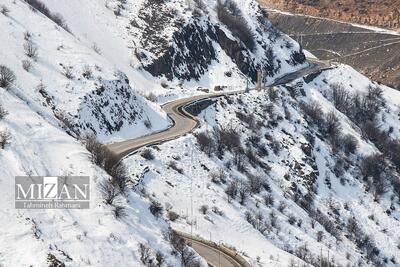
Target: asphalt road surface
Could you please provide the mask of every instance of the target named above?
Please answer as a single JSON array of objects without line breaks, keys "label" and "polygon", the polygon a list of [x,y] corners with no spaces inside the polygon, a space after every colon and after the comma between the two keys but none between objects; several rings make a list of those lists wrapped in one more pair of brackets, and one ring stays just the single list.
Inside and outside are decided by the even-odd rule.
[{"label": "asphalt road surface", "polygon": [[203,258],[206,259],[207,263],[212,266],[215,267],[242,267],[242,265],[234,259],[225,254],[217,249],[202,243],[198,241],[191,240],[186,242]]},{"label": "asphalt road surface", "polygon": [[[165,142],[175,139],[189,133],[199,125],[198,120],[187,112],[185,111],[184,107],[197,101],[201,100],[210,99],[222,96],[244,93],[245,89],[240,91],[224,92],[200,95],[180,99],[164,104],[162,108],[173,122],[173,125],[169,128],[163,131],[154,133],[149,135],[133,139],[126,140],[109,144],[107,146],[114,154],[117,158],[119,160],[136,151],[142,147]],[[271,86],[275,86],[285,84],[319,70],[323,67],[324,63],[313,61],[315,62],[310,62],[310,66],[277,79]]]},{"label": "asphalt road surface", "polygon": [[[168,114],[169,118],[173,121],[173,125],[169,128],[163,131],[137,138],[109,144],[107,146],[117,158],[119,160],[143,147],[172,140],[189,133],[199,125],[199,121],[192,115],[185,111],[184,107],[197,101],[235,94],[244,93],[245,89],[241,91],[216,93],[201,95],[180,99],[167,103],[161,107]],[[251,266],[247,263],[241,264],[232,257],[218,249],[210,246],[204,242],[191,240],[193,249],[207,261],[211,267],[246,267]],[[271,86],[275,86],[288,83],[296,79],[318,71],[327,65],[322,62],[311,61],[309,66],[300,70],[286,75],[276,80]]]}]

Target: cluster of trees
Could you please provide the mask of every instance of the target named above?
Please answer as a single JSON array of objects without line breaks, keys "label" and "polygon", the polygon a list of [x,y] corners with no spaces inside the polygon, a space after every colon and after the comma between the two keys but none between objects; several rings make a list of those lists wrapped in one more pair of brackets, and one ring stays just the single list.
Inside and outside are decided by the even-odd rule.
[{"label": "cluster of trees", "polygon": [[379,113],[386,104],[382,96],[382,89],[374,85],[369,85],[368,90],[366,94],[356,93],[351,94],[346,89],[336,83],[332,88],[332,94],[333,102],[336,108],[347,115],[353,122],[359,126],[362,131],[364,137],[373,142],[378,149],[383,153],[381,154],[375,154],[365,157],[361,165],[361,172],[368,187],[374,191],[376,197],[378,197],[387,191],[390,181],[395,191],[400,197],[400,182],[395,174],[395,170],[392,166],[391,162],[397,170],[400,170],[400,141],[390,137],[391,128],[387,131],[380,129],[377,118]]},{"label": "cluster of trees", "polygon": [[380,251],[371,237],[364,232],[359,226],[359,224],[355,218],[350,218],[347,222],[346,229],[347,227],[348,236],[357,246],[360,250],[364,252],[368,260],[369,260],[376,266],[384,266],[380,257]]},{"label": "cluster of trees", "polygon": [[49,9],[42,1],[38,0],[25,0],[31,7],[32,10],[36,12],[37,11],[41,12],[44,15],[68,32],[70,32],[69,28],[61,14],[57,13],[52,13]]},{"label": "cluster of trees", "polygon": [[255,38],[251,28],[248,24],[246,20],[243,16],[242,13],[234,1],[230,0],[218,0],[216,8],[218,17],[221,22],[226,25],[228,29],[232,32],[233,35],[241,40],[250,50],[254,50],[256,46]]},{"label": "cluster of trees", "polygon": [[116,218],[122,217],[126,215],[125,208],[121,204],[119,200],[119,196],[125,194],[129,187],[130,181],[129,175],[126,167],[123,163],[119,163],[117,159],[113,153],[105,146],[98,141],[95,136],[92,135],[85,138],[83,142],[87,150],[91,153],[90,158],[93,163],[102,168],[110,175],[111,179],[102,180],[99,184],[99,189],[103,197],[105,203],[112,206],[114,210]]},{"label": "cluster of trees", "polygon": [[191,248],[187,246],[184,239],[171,230],[169,230],[166,234],[165,232],[165,237],[170,243],[173,248],[173,255],[175,255],[179,257],[181,261],[182,266],[187,267],[198,267],[202,266],[195,252]]},{"label": "cluster of trees", "polygon": [[[4,131],[0,131],[0,149],[4,149],[10,142],[11,138],[11,135],[9,131],[7,130],[2,130]],[[8,111],[4,109],[4,108],[0,103],[0,121],[4,119],[8,114]]]},{"label": "cluster of trees", "polygon": [[347,155],[351,154],[356,152],[358,145],[358,141],[354,136],[350,135],[343,135],[340,121],[336,114],[333,111],[326,114],[323,111],[320,105],[316,101],[312,101],[309,103],[304,102],[300,103],[300,107],[307,116],[309,120],[314,124],[318,126],[323,136],[329,140],[334,153],[342,151]]},{"label": "cluster of trees", "polygon": [[143,266],[151,267],[155,267],[162,266],[165,262],[165,255],[160,251],[154,252],[152,248],[147,244],[143,243],[139,243],[139,247],[138,250],[140,257],[141,262],[145,265]]}]

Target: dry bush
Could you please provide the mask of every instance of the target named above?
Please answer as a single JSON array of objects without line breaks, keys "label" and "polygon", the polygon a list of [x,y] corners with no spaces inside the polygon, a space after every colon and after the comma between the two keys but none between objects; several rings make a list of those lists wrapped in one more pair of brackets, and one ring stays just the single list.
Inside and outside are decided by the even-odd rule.
[{"label": "dry bush", "polygon": [[38,49],[36,45],[31,41],[25,41],[23,48],[24,46],[25,55],[32,59],[32,60],[36,61],[38,56]]},{"label": "dry bush", "polygon": [[155,157],[151,149],[147,148],[143,150],[140,155],[144,158],[148,160],[154,160],[155,158]]},{"label": "dry bush", "polygon": [[24,33],[24,40],[27,41],[31,41],[31,39],[33,35],[31,32],[27,31]]},{"label": "dry bush", "polygon": [[118,163],[118,164],[113,160],[109,161],[107,161],[104,168],[108,174],[112,177],[112,180],[111,180],[115,187],[117,187],[121,193],[125,193],[128,187],[129,181],[130,181],[128,172],[126,166],[122,163]]},{"label": "dry bush", "polygon": [[4,16],[8,16],[8,15],[10,11],[7,6],[3,5],[1,5],[0,8],[0,14],[1,12]]},{"label": "dry bush", "polygon": [[206,132],[203,132],[195,134],[196,139],[200,149],[204,152],[209,156],[211,156],[215,149],[215,144],[213,139],[211,135]]},{"label": "dry bush", "polygon": [[61,74],[62,72],[63,77],[64,76],[68,79],[72,79],[74,78],[72,70],[72,66],[63,66],[62,69]]},{"label": "dry bush", "polygon": [[125,207],[121,205],[118,205],[114,204],[113,207],[113,211],[116,218],[119,219],[126,217],[128,215]]},{"label": "dry bush", "polygon": [[7,110],[5,110],[3,106],[0,104],[0,121],[2,120],[9,114]]},{"label": "dry bush", "polygon": [[310,118],[312,122],[318,125],[320,125],[324,122],[324,118],[323,116],[324,114],[321,107],[317,102],[313,101],[309,103],[302,102],[301,101],[300,106],[304,113]]},{"label": "dry bush", "polygon": [[93,43],[92,48],[97,54],[101,55],[101,50],[96,43]]},{"label": "dry bush", "polygon": [[25,71],[29,72],[31,70],[32,66],[32,62],[29,60],[22,60],[22,66]]},{"label": "dry bush", "polygon": [[200,212],[204,215],[206,215],[207,214],[209,210],[209,206],[207,205],[202,205],[199,209]]},{"label": "dry bush", "polygon": [[0,87],[5,88],[3,89],[8,89],[12,83],[16,80],[16,77],[13,71],[7,67],[3,65],[0,65]]},{"label": "dry bush", "polygon": [[82,76],[87,79],[91,79],[93,76],[92,70],[90,66],[89,65],[85,64],[82,69]]},{"label": "dry bush", "polygon": [[116,158],[115,156],[107,147],[100,143],[94,135],[88,135],[83,141],[87,150],[91,153],[91,154],[90,158],[93,163],[106,170],[109,174],[112,173],[112,169],[114,166],[116,162]]},{"label": "dry bush", "polygon": [[239,189],[239,185],[237,181],[231,181],[228,185],[226,189],[225,188],[225,192],[228,196],[228,201],[229,203],[233,200],[231,199],[235,199],[238,193]]},{"label": "dry bush", "polygon": [[150,212],[157,218],[161,216],[162,216],[163,212],[163,207],[160,202],[156,201],[157,200],[152,200],[150,205],[149,208]]},{"label": "dry bush", "polygon": [[358,141],[355,137],[350,134],[346,135],[345,135],[342,140],[343,149],[345,153],[345,154],[349,155],[350,154],[355,153],[359,145],[358,146]]},{"label": "dry bush", "polygon": [[176,171],[181,174],[183,174],[183,169],[177,166],[177,165],[176,161],[171,160],[168,164],[168,167]]},{"label": "dry bush", "polygon": [[178,218],[179,220],[180,215],[173,211],[168,211],[167,215],[169,220],[173,222],[177,220]]},{"label": "dry bush", "polygon": [[112,205],[117,197],[120,195],[120,191],[114,185],[110,180],[103,180],[98,185],[100,193],[101,193],[105,203],[109,205]]},{"label": "dry bush", "polygon": [[141,243],[139,245],[139,253],[141,262],[146,266],[150,266],[149,265],[152,261],[152,254],[151,249],[148,245]]},{"label": "dry bush", "polygon": [[152,124],[149,118],[146,118],[146,120],[145,118],[143,122],[144,124],[147,129],[151,129],[152,128]]},{"label": "dry bush", "polygon": [[5,130],[6,131],[1,131],[0,134],[0,149],[4,149],[6,145],[10,144],[11,138],[11,133],[9,131]]}]

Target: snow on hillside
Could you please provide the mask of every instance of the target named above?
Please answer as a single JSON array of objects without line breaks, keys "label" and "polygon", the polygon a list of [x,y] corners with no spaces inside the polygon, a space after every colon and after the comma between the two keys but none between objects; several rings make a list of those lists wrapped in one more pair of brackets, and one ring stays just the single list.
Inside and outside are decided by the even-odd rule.
[{"label": "snow on hillside", "polygon": [[[216,10],[217,0],[197,1],[185,1],[181,0],[167,1],[144,0],[138,1],[77,1],[52,1],[45,1],[51,9],[62,14],[65,18],[71,31],[88,47],[95,45],[102,51],[102,55],[119,69],[126,73],[137,89],[145,95],[152,93],[158,95],[160,101],[184,95],[192,95],[199,86],[213,90],[215,86],[225,86],[238,87],[247,85],[244,74],[255,82],[256,70],[262,68],[268,70],[268,79],[305,67],[304,58],[298,44],[278,31],[263,17],[256,1],[252,0],[238,1],[236,11],[248,24],[249,30],[254,37],[254,48],[250,49],[219,20]],[[87,10],[91,10],[91,16],[87,16]]]},{"label": "snow on hillside", "polygon": [[[28,5],[21,1],[8,5],[11,10],[9,17],[4,16],[0,17],[4,35],[2,45],[2,62],[6,63],[15,72],[17,77],[16,86],[11,90],[21,98],[31,101],[39,111],[48,116],[61,116],[75,125],[82,126],[78,129],[73,129],[81,135],[96,134],[105,142],[117,139],[137,137],[155,130],[166,128],[169,124],[164,114],[155,106],[147,103],[130,87],[129,78],[120,72],[119,68],[89,47],[83,45],[73,36],[39,13],[30,11]],[[29,44],[37,50],[34,56],[27,57],[25,48]],[[29,60],[33,66],[28,71],[24,70],[22,64],[23,60]],[[151,119],[154,123],[152,128],[147,128],[143,123]],[[46,107],[39,107],[43,101]],[[97,117],[102,115],[102,121]],[[125,106],[120,108],[122,102]],[[108,124],[107,128],[103,127]]]},{"label": "snow on hillside", "polygon": [[[386,139],[399,140],[399,92],[373,83],[350,67],[341,65],[330,70],[295,81],[291,84],[262,92],[255,92],[217,99],[199,115],[203,123],[196,133],[150,149],[155,159],[145,159],[143,151],[125,160],[132,174],[141,174],[145,165],[149,167],[142,180],[138,181],[138,188],[145,188],[147,193],[154,196],[168,208],[165,217],[169,218],[171,211],[180,215],[172,223],[173,227],[235,248],[256,266],[297,266],[304,262],[316,266],[329,258],[332,266],[398,266],[400,258],[399,242],[400,216],[399,176],[395,166],[399,162],[381,147],[381,152],[388,156],[388,161],[384,161],[384,171],[375,169],[377,162],[367,161],[368,157],[379,151],[368,129],[334,106],[332,88],[342,88],[343,92],[367,94],[370,87],[381,88],[384,105],[376,114],[378,129],[390,134]],[[369,172],[368,180],[364,176],[366,170],[379,172],[379,178]],[[384,183],[383,192],[378,191],[380,180]],[[393,141],[392,149],[398,149],[398,143]],[[316,107],[316,113],[309,112],[311,106]]]},{"label": "snow on hillside", "polygon": [[[170,123],[158,104],[182,96],[198,94],[197,87],[228,86],[227,90],[245,88],[247,78],[254,84],[257,69],[265,69],[268,81],[307,66],[302,50],[297,43],[278,31],[264,18],[255,0],[237,0],[234,5],[217,6],[217,1],[93,0],[53,0],[43,1],[53,15],[52,19],[28,6],[35,0],[0,0],[10,11],[0,15],[0,63],[13,71],[16,77],[7,90],[0,88],[0,104],[9,114],[0,121],[0,133],[9,132],[11,139],[0,152],[0,183],[1,195],[0,266],[43,266],[62,262],[67,266],[147,266],[164,259],[162,266],[180,266],[180,261],[166,233],[171,225],[177,229],[235,247],[255,266],[286,266],[293,262],[305,262],[316,265],[321,251],[325,261],[328,253],[338,264],[395,266],[399,260],[398,241],[399,186],[396,182],[399,159],[390,149],[399,152],[398,92],[372,83],[349,67],[342,66],[267,92],[256,92],[220,99],[200,114],[203,124],[195,133],[152,149],[155,159],[146,161],[139,153],[125,160],[130,178],[140,180],[136,188],[118,195],[116,203],[107,206],[99,187],[111,178],[104,170],[93,164],[89,153],[79,139],[87,135],[94,135],[104,143],[136,137],[166,128]],[[91,210],[14,210],[14,177],[18,175],[83,175],[91,177]],[[377,125],[360,123],[366,112],[353,113],[346,108],[332,105],[332,87],[366,93],[368,85],[373,89],[355,110],[373,109]],[[342,140],[327,136],[326,118],[320,116],[332,110],[340,118]],[[388,158],[381,167],[375,158],[365,159],[379,150]],[[57,12],[64,17],[64,28],[54,23]],[[369,170],[364,162],[371,162],[373,175],[364,173]],[[381,96],[372,88],[385,88]],[[345,101],[358,99],[348,95]],[[369,98],[385,105],[377,106]],[[387,140],[379,147],[377,140]],[[218,124],[222,128],[211,133]]]}]

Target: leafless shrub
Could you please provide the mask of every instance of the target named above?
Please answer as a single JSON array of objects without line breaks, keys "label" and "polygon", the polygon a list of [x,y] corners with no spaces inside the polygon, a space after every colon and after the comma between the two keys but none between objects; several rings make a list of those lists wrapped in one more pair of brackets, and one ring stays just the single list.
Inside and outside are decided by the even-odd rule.
[{"label": "leafless shrub", "polygon": [[93,43],[92,48],[97,54],[101,55],[101,50],[96,43]]},{"label": "leafless shrub", "polygon": [[38,49],[36,45],[31,41],[27,41],[24,43],[24,47],[25,55],[27,56],[33,60],[36,61],[38,56]]},{"label": "leafless shrub", "polygon": [[386,171],[388,170],[389,166],[387,161],[383,155],[377,153],[371,155],[364,158],[361,164],[361,172],[364,176],[364,180],[366,181],[368,186],[374,189],[374,193],[376,197],[378,197],[385,193],[387,189],[389,180]]},{"label": "leafless shrub", "polygon": [[297,220],[295,216],[292,214],[290,216],[289,214],[288,220],[289,224],[294,225],[295,224]]},{"label": "leafless shrub", "polygon": [[239,203],[242,205],[244,205],[249,195],[249,188],[247,184],[243,183],[241,183],[238,189],[239,199]]},{"label": "leafless shrub", "polygon": [[93,75],[91,67],[89,65],[85,64],[83,67],[82,72],[82,76],[87,79],[88,79],[92,78],[92,74]]},{"label": "leafless shrub", "polygon": [[211,210],[216,214],[220,216],[223,216],[224,214],[224,212],[217,207],[215,206],[213,206]]},{"label": "leafless shrub", "polygon": [[327,114],[325,118],[323,133],[327,136],[337,136],[340,134],[341,128],[341,124],[338,117],[337,116],[334,112],[331,112]]},{"label": "leafless shrub", "polygon": [[285,209],[286,211],[287,205],[284,201],[280,201],[279,203],[278,210],[279,212],[284,213]]},{"label": "leafless shrub", "polygon": [[183,174],[183,169],[177,166],[177,165],[176,161],[171,160],[168,164],[168,167],[176,171],[181,174]]},{"label": "leafless shrub", "polygon": [[3,89],[8,89],[11,84],[16,80],[16,77],[13,71],[7,67],[3,65],[0,65],[0,87],[5,88]]},{"label": "leafless shrub", "polygon": [[151,149],[147,148],[143,150],[140,155],[144,158],[148,160],[153,160],[155,157]]},{"label": "leafless shrub", "polygon": [[8,16],[8,15],[10,11],[7,6],[3,5],[0,6],[0,11],[4,16]]},{"label": "leafless shrub", "polygon": [[211,156],[215,149],[215,144],[213,139],[209,134],[205,132],[203,132],[195,134],[195,136],[197,140],[197,142],[201,150],[207,154],[209,156]]},{"label": "leafless shrub", "polygon": [[71,66],[62,66],[62,72],[61,70],[62,75],[63,75],[68,79],[72,79],[74,78],[72,70],[74,68]]},{"label": "leafless shrub", "polygon": [[241,142],[240,140],[241,136],[239,132],[231,127],[221,128],[223,127],[215,127],[213,130],[213,134],[219,157],[220,156],[224,155],[224,150],[227,150],[232,151],[240,147],[241,147]]},{"label": "leafless shrub", "polygon": [[342,140],[343,144],[342,142],[344,152],[348,155],[354,153],[355,153],[358,147],[358,140],[353,136],[349,134],[347,135],[345,135]]},{"label": "leafless shrub", "polygon": [[29,72],[31,70],[32,66],[32,62],[29,60],[22,60],[22,66],[25,71]]},{"label": "leafless shrub", "polygon": [[126,189],[127,191],[129,181],[129,177],[127,169],[125,165],[121,162],[117,164],[114,160],[108,161],[106,161],[105,168],[104,168],[107,172],[112,178],[112,182],[114,186],[118,188],[121,193],[125,193]]},{"label": "leafless shrub", "polygon": [[152,124],[149,118],[146,118],[146,120],[145,118],[143,122],[144,124],[147,129],[151,129],[152,128]]},{"label": "leafless shrub", "polygon": [[0,104],[0,121],[2,120],[9,114],[7,110],[5,110],[3,106]]},{"label": "leafless shrub", "polygon": [[118,219],[119,219],[123,218],[127,216],[127,212],[125,207],[120,205],[115,205],[114,203],[113,208],[114,216]]},{"label": "leafless shrub", "polygon": [[180,215],[173,211],[168,211],[167,216],[169,220],[173,222],[177,220],[178,218],[179,220]]},{"label": "leafless shrub", "polygon": [[321,107],[320,106],[317,102],[314,101],[310,103],[301,102],[300,105],[301,108],[306,115],[310,118],[313,123],[321,125],[322,124],[324,120],[323,115],[324,114]]},{"label": "leafless shrub", "polygon": [[112,168],[113,168],[115,161],[115,157],[113,154],[107,147],[100,143],[94,135],[88,135],[83,141],[87,150],[91,153],[90,158],[93,163],[106,170],[110,174]]},{"label": "leafless shrub", "polygon": [[267,205],[268,207],[272,207],[274,206],[274,202],[275,202],[273,197],[272,194],[268,194],[264,196],[264,201],[266,206]]},{"label": "leafless shrub", "polygon": [[24,40],[28,42],[33,40],[31,40],[31,39],[33,35],[31,32],[27,31],[24,33]]},{"label": "leafless shrub", "polygon": [[346,114],[349,112],[349,107],[351,107],[352,103],[352,98],[350,94],[342,85],[338,84],[334,84],[332,85],[331,86],[334,106],[340,111]]},{"label": "leafless shrub", "polygon": [[150,93],[143,96],[148,100],[152,102],[157,102],[157,97],[154,93]]},{"label": "leafless shrub", "polygon": [[252,193],[256,194],[260,193],[262,188],[263,188],[263,182],[261,176],[255,175],[250,175],[252,174],[248,175],[248,181],[249,189]]},{"label": "leafless shrub", "polygon": [[141,243],[139,245],[139,253],[141,262],[146,266],[149,266],[151,262],[152,256],[151,250],[149,246],[145,244]]},{"label": "leafless shrub", "polygon": [[99,183],[99,189],[104,199],[104,202],[109,205],[112,205],[119,194],[120,196],[120,192],[114,185],[110,180],[104,180]]},{"label": "leafless shrub", "polygon": [[218,171],[214,171],[209,174],[210,180],[214,183],[218,184],[223,183],[223,184],[226,183],[226,174],[223,169],[219,169]]},{"label": "leafless shrub", "polygon": [[239,189],[239,185],[237,181],[231,181],[228,185],[225,191],[225,192],[228,196],[228,202],[230,203],[232,199],[235,199],[238,193]]},{"label": "leafless shrub", "polygon": [[1,131],[0,134],[0,149],[4,149],[6,145],[10,144],[11,138],[11,133],[7,130],[3,131]]},{"label": "leafless shrub", "polygon": [[149,208],[150,212],[157,218],[161,216],[162,216],[163,212],[163,207],[160,202],[156,201],[157,200],[152,200],[150,205]]},{"label": "leafless shrub", "polygon": [[267,90],[268,96],[271,102],[276,102],[276,101],[279,97],[279,91],[277,90],[273,87],[269,87]]},{"label": "leafless shrub", "polygon": [[317,241],[320,242],[323,240],[324,236],[324,232],[322,231],[318,231],[317,234]]},{"label": "leafless shrub", "polygon": [[203,215],[206,215],[207,214],[209,210],[209,206],[207,205],[202,205],[199,210]]}]

